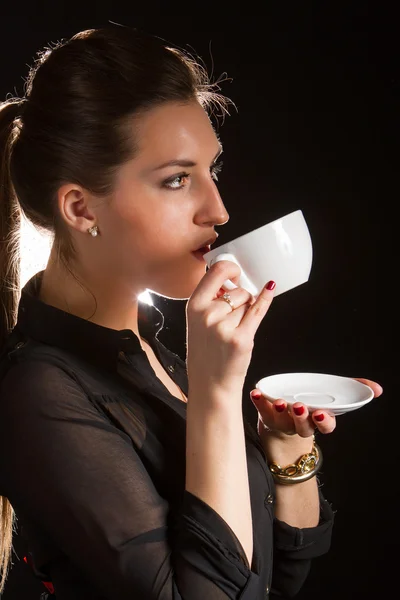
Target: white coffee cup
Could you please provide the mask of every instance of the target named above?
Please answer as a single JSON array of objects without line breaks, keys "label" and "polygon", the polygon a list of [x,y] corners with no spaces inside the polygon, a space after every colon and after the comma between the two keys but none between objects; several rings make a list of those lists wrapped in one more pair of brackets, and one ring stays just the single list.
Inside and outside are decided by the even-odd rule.
[{"label": "white coffee cup", "polygon": [[[242,269],[238,284],[249,291],[256,298],[268,281],[273,280],[276,284],[274,291],[275,297],[308,281],[312,264],[312,245],[310,233],[302,211],[297,210],[266,224],[237,238],[207,252],[203,257],[209,267],[221,260],[229,260],[237,264]],[[223,284],[223,288],[228,291],[239,287],[227,279]]]}]

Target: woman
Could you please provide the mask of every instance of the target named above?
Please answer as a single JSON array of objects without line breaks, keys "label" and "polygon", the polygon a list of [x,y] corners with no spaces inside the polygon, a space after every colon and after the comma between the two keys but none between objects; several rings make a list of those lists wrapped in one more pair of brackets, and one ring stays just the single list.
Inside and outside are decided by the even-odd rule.
[{"label": "woman", "polygon": [[[238,281],[238,265],[224,260],[207,270],[199,249],[216,241],[216,229],[230,218],[215,185],[222,149],[209,118],[217,106],[227,112],[228,101],[216,91],[200,64],[179,50],[165,46],[161,40],[122,26],[82,32],[42,53],[30,72],[24,99],[4,102],[0,115],[2,159],[1,198],[2,343],[0,395],[0,493],[3,498],[2,590],[10,557],[14,519],[19,520],[35,572],[60,599],[255,599],[295,595],[304,583],[312,559],[328,551],[334,514],[319,490],[316,475],[323,461],[313,433],[331,433],[336,419],[319,409],[312,414],[299,402],[291,413],[281,399],[272,404],[252,397],[259,412],[258,436],[243,419],[242,394],[255,334],[272,301],[274,282],[269,282],[256,300],[241,287],[222,297],[224,280]],[[18,239],[16,235],[20,207],[32,222],[55,235],[47,268],[33,276],[18,296]],[[157,339],[164,317],[155,307],[138,302],[138,295],[147,289],[168,298],[187,299],[187,358],[185,363]],[[289,473],[275,467],[295,463],[299,468]],[[309,465],[304,474],[300,470],[301,460]],[[380,385],[368,382],[379,396]]]}]

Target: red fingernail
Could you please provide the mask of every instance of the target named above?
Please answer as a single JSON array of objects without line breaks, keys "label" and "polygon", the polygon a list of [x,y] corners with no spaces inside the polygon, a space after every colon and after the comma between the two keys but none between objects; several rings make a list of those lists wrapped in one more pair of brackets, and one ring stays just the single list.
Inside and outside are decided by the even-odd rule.
[{"label": "red fingernail", "polygon": [[316,421],[321,422],[324,420],[324,414],[318,414],[320,415],[315,415],[315,417],[314,417]]},{"label": "red fingernail", "polygon": [[255,390],[250,393],[252,399],[256,399],[256,400],[260,399],[262,395],[260,391],[256,390]]},{"label": "red fingernail", "polygon": [[268,290],[272,290],[276,287],[276,283],[275,282],[271,280],[272,281],[269,281],[265,287]]},{"label": "red fingernail", "polygon": [[283,404],[275,404],[275,409],[279,412],[283,412],[285,409],[285,405]]},{"label": "red fingernail", "polygon": [[304,407],[302,406],[298,407],[293,407],[293,409],[294,413],[298,416],[301,416],[304,412]]}]

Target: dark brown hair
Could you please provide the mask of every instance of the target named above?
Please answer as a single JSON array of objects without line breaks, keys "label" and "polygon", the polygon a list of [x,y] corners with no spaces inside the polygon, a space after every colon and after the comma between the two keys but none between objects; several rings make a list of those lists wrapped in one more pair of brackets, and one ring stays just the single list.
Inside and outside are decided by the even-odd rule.
[{"label": "dark brown hair", "polygon": [[[117,169],[135,155],[135,143],[129,131],[129,119],[160,104],[171,101],[188,102],[196,100],[210,113],[217,116],[214,107],[226,113],[229,100],[219,93],[219,82],[211,83],[203,64],[189,53],[165,43],[161,39],[128,27],[110,25],[103,28],[84,31],[40,51],[29,71],[23,98],[11,98],[0,105],[0,351],[7,336],[15,325],[20,294],[19,251],[19,232],[22,213],[38,228],[53,235],[58,258],[68,267],[76,256],[72,242],[58,210],[56,201],[58,188],[65,182],[75,182],[101,197],[111,194]],[[11,560],[12,538],[15,522],[15,513],[8,498],[0,496],[0,595],[4,588]]]}]

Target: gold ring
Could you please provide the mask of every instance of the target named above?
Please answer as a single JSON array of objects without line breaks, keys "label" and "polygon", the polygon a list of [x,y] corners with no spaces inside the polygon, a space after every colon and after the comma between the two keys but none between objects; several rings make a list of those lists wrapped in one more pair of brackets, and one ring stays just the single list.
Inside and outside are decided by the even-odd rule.
[{"label": "gold ring", "polygon": [[235,307],[232,301],[229,293],[225,293],[221,296],[221,300],[222,299],[228,303],[231,307],[232,311],[235,310]]}]

